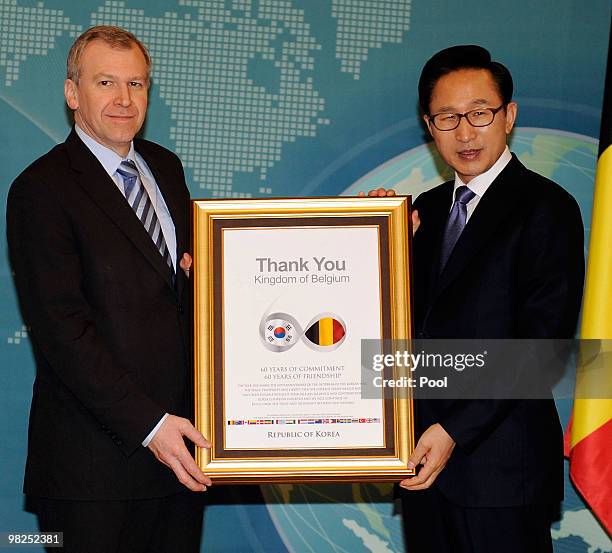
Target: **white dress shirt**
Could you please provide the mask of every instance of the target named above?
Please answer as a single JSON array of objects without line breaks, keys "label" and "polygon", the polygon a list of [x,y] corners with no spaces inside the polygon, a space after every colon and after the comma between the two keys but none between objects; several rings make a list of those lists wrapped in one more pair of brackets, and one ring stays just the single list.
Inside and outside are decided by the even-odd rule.
[{"label": "white dress shirt", "polygon": [[[467,185],[475,194],[474,198],[467,203],[467,215],[466,222],[468,221],[476,208],[477,204],[495,179],[513,158],[507,146],[496,162],[485,172],[473,178]],[[455,193],[458,187],[465,184],[456,172],[453,193],[449,213],[454,203]]]}]

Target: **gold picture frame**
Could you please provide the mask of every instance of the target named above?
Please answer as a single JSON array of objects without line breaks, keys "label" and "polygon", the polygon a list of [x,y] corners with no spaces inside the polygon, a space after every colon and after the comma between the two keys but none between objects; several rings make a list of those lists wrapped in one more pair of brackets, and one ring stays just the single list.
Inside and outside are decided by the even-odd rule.
[{"label": "gold picture frame", "polygon": [[[347,198],[192,200],[194,315],[195,419],[196,428],[213,443],[211,449],[196,448],[196,462],[215,483],[324,482],[353,481],[398,481],[416,473],[406,465],[414,444],[414,422],[412,397],[361,401],[357,397],[353,364],[317,364],[319,359],[356,359],[359,340],[375,336],[358,334],[372,328],[380,339],[409,340],[412,336],[411,304],[410,197],[397,196],[380,198],[358,197]],[[251,311],[260,313],[248,303],[276,299],[279,293],[295,306],[305,308],[321,302],[344,302],[345,313],[354,304],[381,313],[371,324],[356,312],[350,318],[348,331],[340,315],[324,313],[304,332],[288,312],[263,313],[257,339]],[[303,252],[327,250],[331,245],[359,269],[349,273],[341,263],[314,258],[319,268],[345,271],[344,275],[306,273],[316,267]],[[292,374],[296,379],[334,377],[337,381],[327,384],[305,381],[287,384],[262,380],[284,376],[280,374],[269,375],[268,371],[305,371]],[[310,401],[286,407],[287,399],[315,394],[325,409],[314,412]],[[348,384],[341,379],[352,380],[350,408],[332,402]],[[274,261],[270,252],[295,252],[300,261]],[[317,329],[334,328],[323,343]],[[303,418],[286,416],[286,409],[298,409]],[[343,418],[332,418],[344,409],[354,410]],[[364,279],[368,276],[379,284],[378,291]],[[258,391],[248,396],[243,389],[250,387]],[[258,413],[251,420],[249,408]],[[294,361],[278,364],[291,356]],[[303,416],[310,408],[312,417]],[[300,288],[302,278],[309,282]],[[279,440],[271,446],[266,440]],[[312,373],[329,370],[331,374]],[[312,447],[303,444],[312,439]]]}]

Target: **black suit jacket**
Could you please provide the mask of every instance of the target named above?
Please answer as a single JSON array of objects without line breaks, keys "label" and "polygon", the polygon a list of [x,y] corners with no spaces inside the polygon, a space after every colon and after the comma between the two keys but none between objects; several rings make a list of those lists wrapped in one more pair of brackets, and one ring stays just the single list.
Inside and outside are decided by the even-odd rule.
[{"label": "black suit jacket", "polygon": [[[36,373],[30,417],[25,493],[35,496],[72,499],[124,499],[163,496],[182,489],[173,473],[140,444],[165,412],[188,417],[190,412],[190,318],[187,280],[179,269],[175,285],[165,263],[144,228],[113,181],[73,130],[67,140],[33,163],[14,181],[8,197],[7,228],[10,255],[23,316],[30,333],[36,364]],[[188,248],[188,193],[180,160],[173,153],[151,142],[135,140],[135,148],[151,169],[171,214],[176,230],[178,259]]]},{"label": "black suit jacket", "polygon": [[[583,229],[579,209],[574,199],[557,184],[527,169],[514,156],[482,197],[458,241],[443,271],[439,273],[439,261],[443,230],[452,204],[453,182],[447,182],[419,196],[413,207],[419,211],[421,225],[414,237],[414,303],[416,336],[427,338],[573,338],[580,306],[584,274]],[[420,432],[436,422],[441,424],[458,444],[435,484],[450,501],[463,506],[512,506],[559,501],[563,494],[562,433],[553,399],[543,400],[424,400],[417,403],[417,425]]]}]

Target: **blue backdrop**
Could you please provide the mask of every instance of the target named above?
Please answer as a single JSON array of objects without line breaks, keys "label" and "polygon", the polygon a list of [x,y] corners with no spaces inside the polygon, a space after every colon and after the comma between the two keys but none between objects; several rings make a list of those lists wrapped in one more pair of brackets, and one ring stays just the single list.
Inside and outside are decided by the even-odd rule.
[{"label": "blue backdrop", "polygon": [[[579,200],[588,234],[610,20],[610,0],[550,0],[532,1],[432,0],[82,0],[77,3],[60,0],[0,0],[0,192],[4,205],[10,183],[26,165],[66,137],[70,124],[62,94],[67,50],[75,37],[91,24],[116,24],[131,30],[148,45],[155,60],[149,114],[143,135],[176,151],[184,162],[192,197],[301,196],[351,194],[377,185],[394,186],[403,193],[415,194],[442,181],[445,172],[417,118],[416,85],[421,66],[435,52],[452,44],[477,43],[486,47],[513,72],[519,115],[511,146],[525,164],[565,186]],[[402,547],[399,517],[394,512],[389,485],[353,485],[335,486],[296,486],[227,487],[211,490],[202,550],[240,552],[400,552]],[[19,316],[3,239],[0,252],[0,531],[35,530],[35,517],[24,511],[21,487],[25,455],[28,411],[34,372],[27,332]],[[553,529],[556,553],[612,552],[612,544],[567,481],[563,520]],[[559,397],[558,406],[565,423],[570,412],[571,399]]]}]

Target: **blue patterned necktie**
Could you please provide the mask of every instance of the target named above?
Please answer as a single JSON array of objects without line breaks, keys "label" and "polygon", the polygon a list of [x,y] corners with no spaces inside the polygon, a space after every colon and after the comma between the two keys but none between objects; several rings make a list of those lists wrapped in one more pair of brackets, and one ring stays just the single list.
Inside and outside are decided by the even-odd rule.
[{"label": "blue patterned necktie", "polygon": [[440,259],[440,272],[442,272],[454,247],[466,224],[467,218],[467,205],[476,195],[473,191],[466,186],[462,185],[457,188],[455,194],[455,200],[446,223]]},{"label": "blue patterned necktie", "polygon": [[122,177],[124,186],[125,196],[129,204],[143,225],[165,261],[174,274],[171,255],[166,244],[160,223],[149,196],[143,185],[137,168],[133,161],[129,160],[123,160],[116,172]]}]

